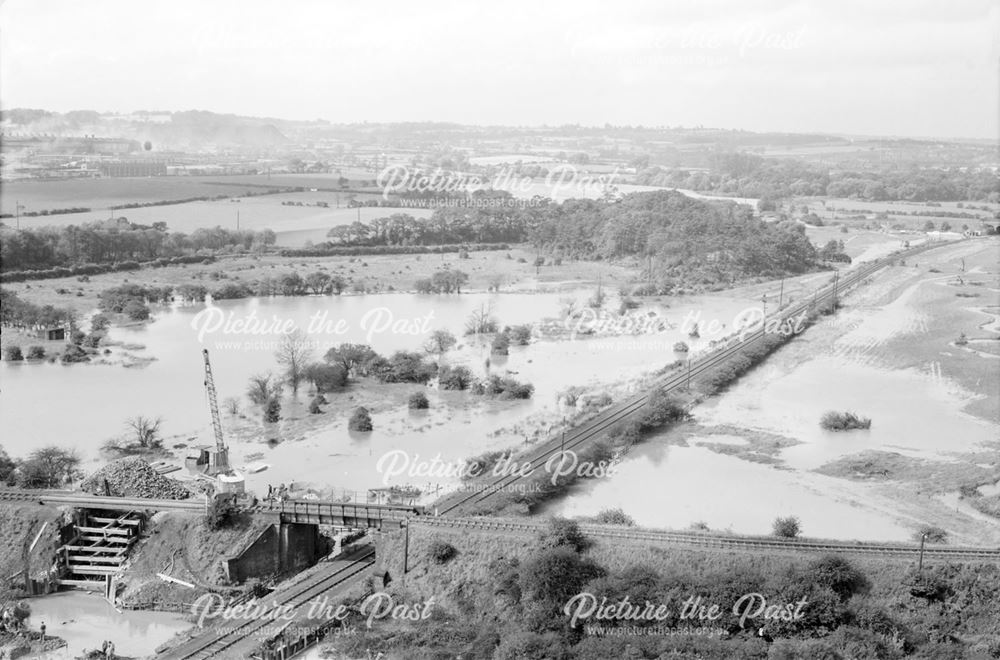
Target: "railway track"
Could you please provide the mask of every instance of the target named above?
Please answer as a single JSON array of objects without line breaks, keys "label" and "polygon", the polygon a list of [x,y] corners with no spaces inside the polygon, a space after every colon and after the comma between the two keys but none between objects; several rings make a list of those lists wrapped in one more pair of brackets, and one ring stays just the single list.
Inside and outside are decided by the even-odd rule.
[{"label": "railway track", "polygon": [[[265,617],[232,624],[197,637],[157,657],[160,660],[205,660],[219,656],[240,642],[268,626],[273,626],[277,623]],[[289,588],[287,593],[275,592],[275,609],[288,607],[297,608],[337,586],[363,573],[374,565],[375,547],[369,547],[347,565],[327,573],[322,573]]]},{"label": "railway track", "polygon": [[[567,450],[573,450],[599,437],[611,427],[641,410],[648,399],[648,393],[640,393],[612,407],[583,426],[566,433],[564,438],[553,438],[519,459],[518,465],[530,465],[529,477],[550,458]],[[836,298],[844,291],[853,287],[899,259],[908,258],[938,246],[931,244],[918,246],[865,265],[841,278],[838,273],[832,282],[816,292],[812,298],[782,310],[768,322],[779,325],[815,309]],[[762,321],[759,327],[729,341],[726,345],[703,357],[689,362],[689,368],[680,373],[670,374],[654,383],[653,387],[669,392],[688,386],[693,379],[721,365],[747,348],[763,340],[767,333],[767,325]],[[457,513],[462,507],[480,503],[509,488],[527,476],[520,471],[514,474],[499,476],[471,494],[446,497],[437,505],[439,515]]]},{"label": "railway track", "polygon": [[85,508],[116,510],[194,511],[204,513],[207,509],[206,499],[194,497],[186,500],[131,498],[91,495],[76,491],[38,490],[0,489],[0,502],[35,502],[41,504],[59,504]]},{"label": "railway track", "polygon": [[[722,549],[784,551],[850,554],[918,558],[920,551],[919,546],[906,544],[854,542],[790,539],[780,539],[769,537],[722,536],[705,533],[619,528],[589,524],[580,524],[581,531],[588,536]],[[477,518],[422,517],[411,519],[410,525],[492,532],[503,532],[535,535],[546,528],[546,523],[541,521],[511,521],[485,517]],[[1000,548],[994,549],[978,547],[946,547],[924,546],[924,557],[957,560],[975,560],[1000,562]]]}]

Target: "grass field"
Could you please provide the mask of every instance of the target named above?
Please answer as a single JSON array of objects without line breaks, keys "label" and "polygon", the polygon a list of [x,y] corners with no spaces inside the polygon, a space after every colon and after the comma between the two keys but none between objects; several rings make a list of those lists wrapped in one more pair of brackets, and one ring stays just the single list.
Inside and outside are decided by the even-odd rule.
[{"label": "grass field", "polygon": [[0,212],[14,214],[17,202],[23,206],[22,213],[76,207],[86,207],[98,211],[115,205],[185,199],[194,197],[222,195],[238,196],[248,192],[259,192],[265,187],[338,188],[341,174],[351,179],[353,188],[356,181],[364,181],[369,187],[376,174],[357,168],[348,168],[337,174],[309,174],[174,176],[119,178],[93,178],[52,181],[30,180],[0,181]]},{"label": "grass field", "polygon": [[209,177],[96,178],[59,181],[5,181],[0,184],[0,211],[14,214],[16,202],[23,206],[22,213],[27,212],[74,207],[87,207],[95,210],[106,209],[110,206],[134,202],[142,203],[165,200],[185,199],[198,196],[229,195],[256,189],[251,186],[218,185],[218,181],[226,182],[226,177]]},{"label": "grass field", "polygon": [[[951,218],[939,215],[910,215],[914,213],[928,214],[945,213],[968,213],[983,219],[988,218],[1000,210],[1000,205],[982,202],[966,203],[960,209],[957,202],[941,202],[939,206],[930,206],[924,203],[887,201],[882,202],[837,198],[818,200],[814,198],[803,198],[791,201],[796,208],[805,205],[827,223],[843,223],[853,228],[861,227],[867,224],[878,227],[884,224],[890,225],[901,225],[908,230],[922,230],[928,219],[938,226],[947,221],[957,232],[964,223],[975,229],[979,229],[979,220],[970,218]],[[858,218],[859,215],[873,216],[880,213],[886,213],[889,218]],[[968,208],[969,204],[978,207],[989,206],[991,211]]]},{"label": "grass field", "polygon": [[[20,218],[20,228],[76,225],[116,217],[123,217],[134,223],[149,225],[161,221],[166,222],[169,230],[189,233],[199,228],[219,226],[236,229],[238,215],[240,228],[257,230],[272,229],[279,235],[278,244],[285,246],[301,246],[308,240],[319,242],[325,240],[326,233],[331,227],[360,220],[364,222],[402,212],[421,218],[430,217],[431,209],[346,208],[347,196],[334,193],[304,192],[238,198],[238,202],[229,199],[116,210],[95,210],[91,212]],[[310,206],[292,206],[282,204],[289,201],[300,202]],[[328,203],[327,209],[315,205],[319,201]],[[228,192],[236,192],[231,188],[227,188]]]},{"label": "grass field", "polygon": [[498,282],[503,290],[524,289],[558,290],[565,285],[584,285],[602,280],[606,288],[615,288],[619,283],[634,281],[638,273],[627,264],[614,264],[598,261],[565,261],[559,266],[545,266],[536,274],[533,251],[515,247],[508,251],[471,252],[469,259],[459,259],[455,253],[440,255],[372,255],[354,258],[344,256],[305,258],[289,258],[271,255],[222,258],[211,264],[179,265],[89,276],[89,281],[80,282],[74,277],[6,284],[4,288],[33,303],[70,307],[84,314],[97,306],[99,292],[126,282],[151,286],[202,284],[211,289],[231,281],[249,281],[265,277],[274,277],[294,271],[304,276],[317,270],[338,274],[351,283],[364,282],[367,289],[385,291],[391,286],[400,291],[412,291],[417,279],[429,277],[437,270],[446,267],[459,269],[469,274],[469,281],[462,291],[481,291]]}]

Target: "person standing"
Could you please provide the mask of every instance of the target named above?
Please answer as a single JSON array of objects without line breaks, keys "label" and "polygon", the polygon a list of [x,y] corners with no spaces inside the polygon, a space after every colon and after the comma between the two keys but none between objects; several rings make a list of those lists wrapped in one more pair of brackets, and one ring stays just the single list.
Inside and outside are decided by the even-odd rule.
[{"label": "person standing", "polygon": [[44,644],[46,637],[46,626],[43,620],[40,625],[41,640]]}]

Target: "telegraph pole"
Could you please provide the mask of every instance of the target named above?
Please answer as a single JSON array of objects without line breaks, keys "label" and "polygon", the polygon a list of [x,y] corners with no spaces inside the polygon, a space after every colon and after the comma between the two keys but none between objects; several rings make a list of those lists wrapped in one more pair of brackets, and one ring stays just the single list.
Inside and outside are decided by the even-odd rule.
[{"label": "telegraph pole", "polygon": [[404,529],[404,555],[403,570],[404,576],[408,571],[408,558],[409,536],[409,526],[408,521],[404,521],[403,525]]},{"label": "telegraph pole", "polygon": [[781,278],[779,296],[778,309],[780,309],[782,305],[783,297],[783,293],[784,277]]}]

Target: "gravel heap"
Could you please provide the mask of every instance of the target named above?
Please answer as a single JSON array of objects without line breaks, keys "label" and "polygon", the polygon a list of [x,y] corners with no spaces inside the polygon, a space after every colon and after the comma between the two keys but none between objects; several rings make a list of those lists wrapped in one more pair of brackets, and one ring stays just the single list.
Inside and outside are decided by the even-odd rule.
[{"label": "gravel heap", "polygon": [[93,474],[81,483],[81,488],[88,493],[99,495],[105,495],[104,481],[107,481],[112,496],[153,498],[158,499],[185,499],[191,496],[191,492],[179,482],[159,474],[142,458],[129,457],[115,460]]}]

